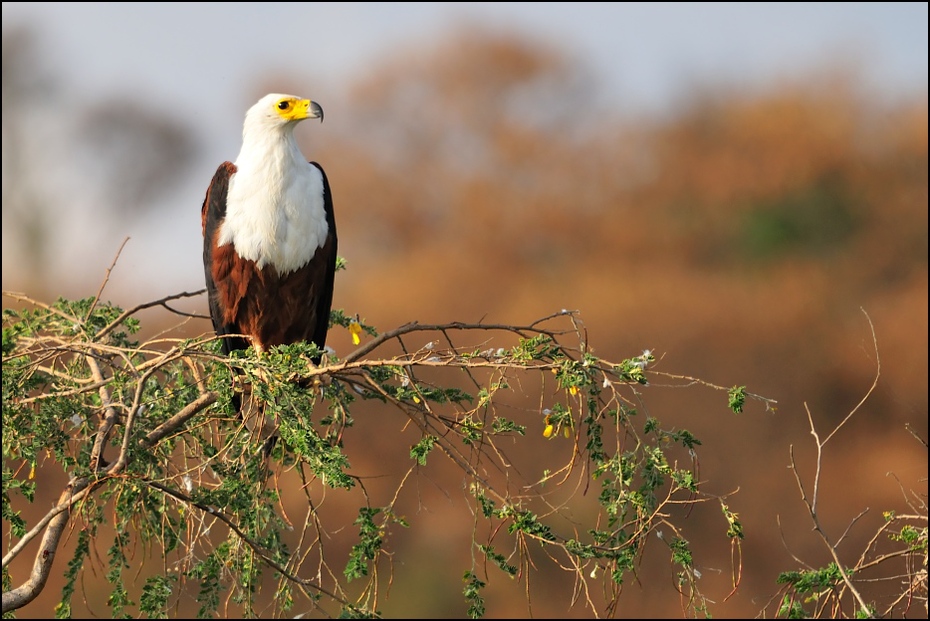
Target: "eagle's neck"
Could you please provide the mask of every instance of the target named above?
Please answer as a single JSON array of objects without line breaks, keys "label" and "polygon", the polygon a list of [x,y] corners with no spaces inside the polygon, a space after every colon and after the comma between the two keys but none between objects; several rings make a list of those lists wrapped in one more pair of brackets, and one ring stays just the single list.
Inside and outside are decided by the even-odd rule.
[{"label": "eagle's neck", "polygon": [[318,248],[324,244],[328,231],[324,202],[322,173],[305,160],[296,143],[292,123],[284,126],[244,131],[242,148],[235,163],[237,171],[230,180],[227,197],[226,216],[221,228],[218,245],[232,243],[240,257],[257,262],[259,269],[270,264],[282,275],[301,268],[309,262]]}]

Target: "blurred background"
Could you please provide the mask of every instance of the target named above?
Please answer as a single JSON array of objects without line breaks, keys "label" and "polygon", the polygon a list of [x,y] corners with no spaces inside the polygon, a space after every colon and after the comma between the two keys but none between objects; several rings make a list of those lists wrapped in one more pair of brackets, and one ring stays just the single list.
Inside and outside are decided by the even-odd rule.
[{"label": "blurred background", "polygon": [[[876,329],[882,372],[877,391],[829,447],[823,481],[823,518],[836,538],[864,508],[872,510],[849,535],[847,553],[856,558],[886,509],[904,509],[909,488],[926,493],[927,453],[904,428],[927,438],[928,84],[928,3],[648,3],[312,3],[140,4],[4,2],[3,6],[2,287],[42,299],[94,296],[123,239],[130,238],[111,275],[104,298],[124,307],[203,287],[199,205],[217,165],[238,155],[244,111],[266,92],[297,93],[323,105],[326,120],[296,129],[305,154],[325,167],[334,191],[341,254],[350,268],[337,276],[334,305],[385,331],[406,322],[479,321],[524,324],[564,308],[580,310],[594,353],[615,362],[653,348],[663,369],[749,390],[779,401],[774,413],[752,403],[736,418],[719,396],[692,389],[650,394],[653,415],[702,439],[702,476],[714,494],[740,490],[729,502],[746,528],[741,589],[711,611],[722,617],[753,616],[775,591],[777,572],[800,568],[792,555],[819,567],[828,559],[811,529],[788,465],[790,445],[809,469],[814,456],[804,403],[824,430],[830,430],[862,399],[877,371],[867,313]],[[414,577],[399,576],[381,610],[388,616],[463,616],[460,577],[468,563],[447,557],[415,529],[391,543]],[[680,615],[679,602],[667,599],[668,566],[657,580],[627,586],[619,616]],[[567,609],[571,580],[559,573],[533,582],[536,616],[590,616],[582,608]],[[528,616],[522,586],[488,592],[488,616]],[[415,517],[441,541],[467,540],[470,520],[459,537],[428,505]],[[47,616],[61,592],[54,585],[20,616]],[[707,573],[729,579],[729,549],[708,552]],[[357,416],[356,443],[385,442]],[[361,471],[378,468],[378,454],[362,451],[351,462]],[[153,311],[145,329],[156,331],[177,321]],[[341,329],[328,342],[342,355],[352,347]],[[205,319],[187,324],[190,337],[210,331]],[[177,306],[206,314],[204,297]],[[701,541],[701,518],[696,515],[693,539]]]}]

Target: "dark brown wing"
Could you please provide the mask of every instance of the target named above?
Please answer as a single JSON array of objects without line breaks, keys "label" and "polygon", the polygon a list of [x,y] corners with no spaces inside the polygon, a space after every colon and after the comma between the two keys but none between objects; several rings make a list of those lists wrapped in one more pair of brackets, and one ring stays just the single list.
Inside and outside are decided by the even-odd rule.
[{"label": "dark brown wing", "polygon": [[[205,276],[210,312],[214,328],[218,336],[243,333],[235,321],[235,311],[229,307],[230,295],[221,293],[220,288],[228,289],[228,279],[232,270],[230,254],[235,254],[232,250],[232,246],[228,245],[221,249],[216,249],[216,240],[220,226],[225,217],[227,193],[230,178],[236,171],[235,165],[227,161],[219,166],[208,188],[202,207],[202,230],[204,238],[203,257]],[[246,349],[249,343],[241,337],[229,337],[223,339],[223,351],[227,354],[234,350]]]},{"label": "dark brown wing", "polygon": [[317,250],[316,255],[311,263],[320,263],[316,268],[320,272],[315,278],[315,282],[320,284],[320,288],[311,304],[315,306],[316,323],[312,339],[315,344],[322,349],[325,345],[328,328],[334,288],[334,279],[337,255],[337,235],[332,196],[328,179],[322,167],[317,162],[309,162],[320,171],[323,181],[324,205],[328,227],[328,236],[323,246]]}]

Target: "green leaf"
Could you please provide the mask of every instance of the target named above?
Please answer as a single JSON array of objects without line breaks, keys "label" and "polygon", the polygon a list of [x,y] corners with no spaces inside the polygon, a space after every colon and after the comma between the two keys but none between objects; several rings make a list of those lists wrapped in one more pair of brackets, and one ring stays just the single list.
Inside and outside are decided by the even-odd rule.
[{"label": "green leaf", "polygon": [[728,404],[733,413],[742,413],[746,397],[745,386],[735,386],[728,391]]}]

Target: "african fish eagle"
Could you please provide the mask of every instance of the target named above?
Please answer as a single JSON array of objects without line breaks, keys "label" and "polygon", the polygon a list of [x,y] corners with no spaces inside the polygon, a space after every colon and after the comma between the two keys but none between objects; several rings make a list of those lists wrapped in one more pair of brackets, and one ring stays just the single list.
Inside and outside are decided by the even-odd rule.
[{"label": "african fish eagle", "polygon": [[294,137],[296,123],[309,118],[323,120],[323,110],[318,103],[290,95],[268,94],[250,108],[244,118],[242,146],[236,161],[221,163],[210,183],[202,207],[203,257],[210,312],[215,332],[223,338],[224,353],[253,346],[258,353],[274,346],[304,341],[325,347],[332,299],[337,251],[337,237],[330,186],[321,165],[305,160]]}]

